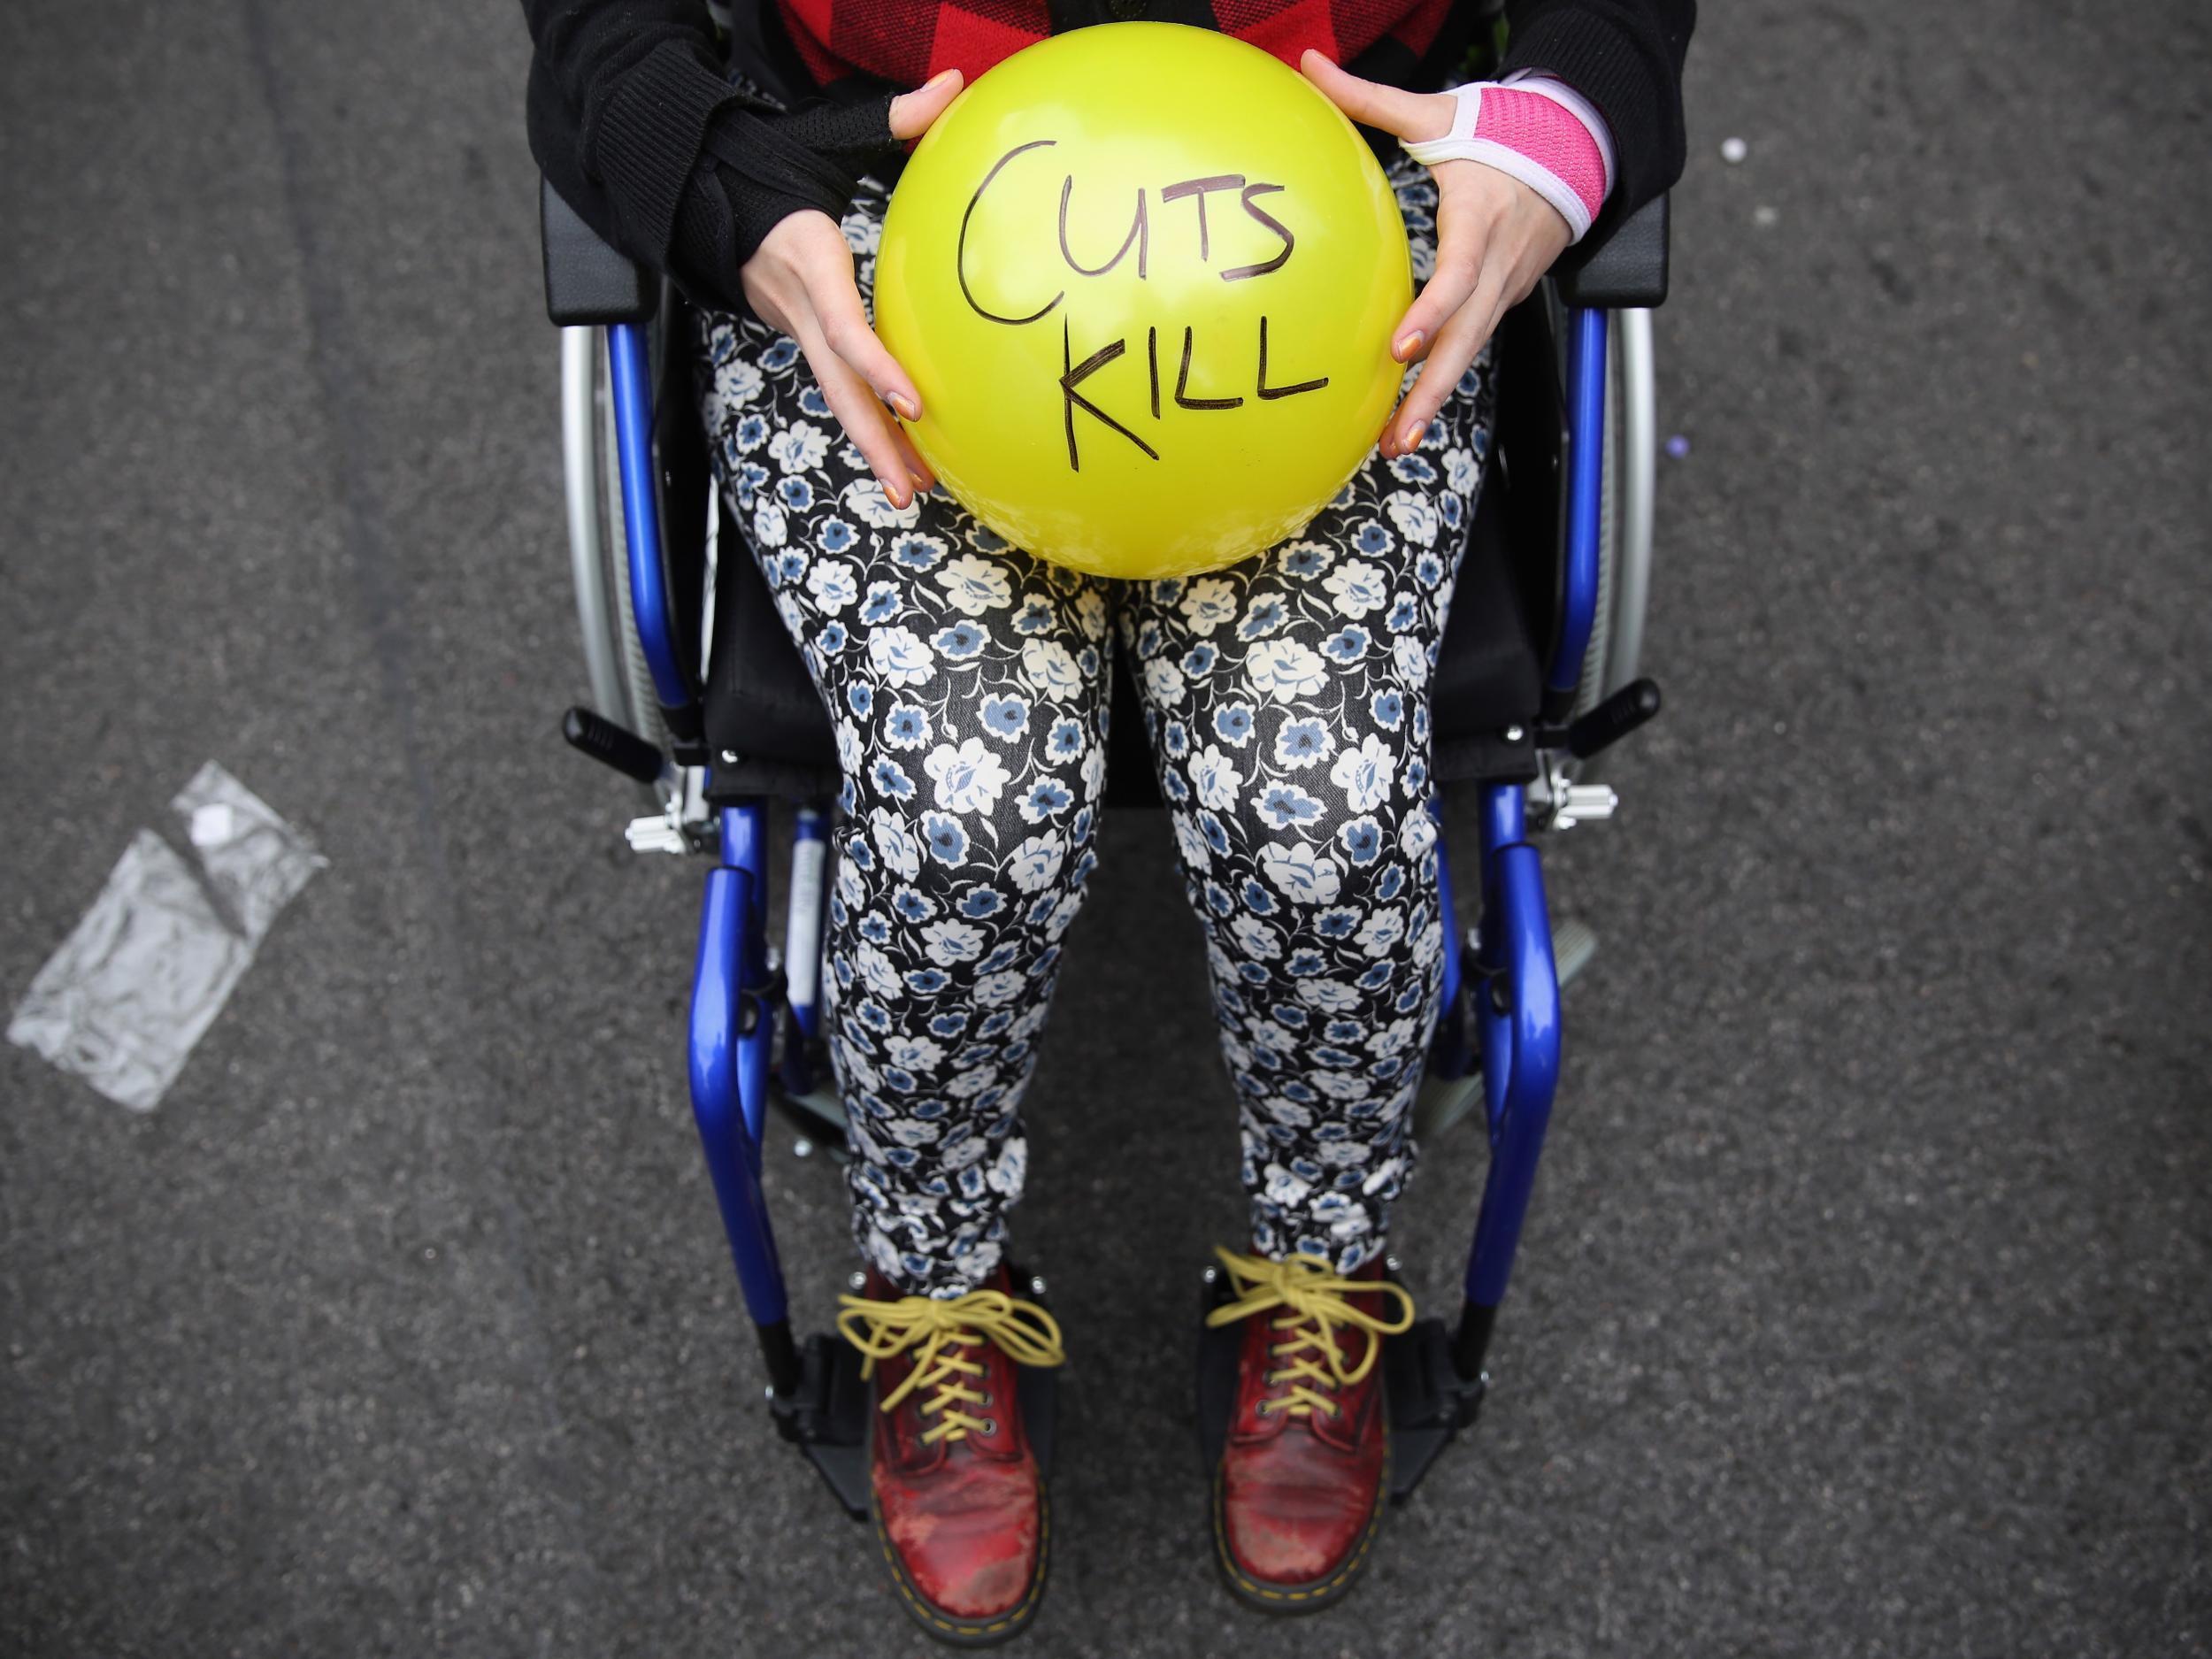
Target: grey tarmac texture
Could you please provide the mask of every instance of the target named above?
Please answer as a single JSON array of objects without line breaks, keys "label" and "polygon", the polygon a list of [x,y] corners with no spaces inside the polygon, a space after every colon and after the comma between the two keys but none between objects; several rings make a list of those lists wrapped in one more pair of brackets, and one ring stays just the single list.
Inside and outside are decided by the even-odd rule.
[{"label": "grey tarmac texture", "polygon": [[[1606,941],[1569,1003],[1570,1064],[1480,1430],[1388,1524],[1371,1583],[1310,1623],[1257,1622],[1215,1585],[1187,1411],[1195,1270],[1237,1221],[1231,1114],[1162,825],[1116,816],[1033,1094],[1036,1170],[1018,1236],[1050,1277],[1072,1348],[1056,1571],[1028,1655],[2169,1655],[2212,1647],[2212,700],[2208,695],[2207,23],[2182,4],[1709,4],[1688,77],[1694,160],[1677,197],[1675,294],[1659,317],[1666,461],[1650,657],[1670,710],[1615,766],[1624,815],[1550,847],[1555,895]],[[0,1653],[35,1655],[919,1654],[871,1549],[772,1435],[687,1115],[680,1038],[699,870],[622,851],[626,789],[560,749],[555,717],[580,690],[560,518],[555,340],[539,309],[534,173],[521,137],[522,21],[509,4],[86,6],[22,0],[0,56],[0,987],[11,1006],[134,832],[211,757],[313,835],[328,857],[158,1111],[134,1118],[18,1049],[0,1052]],[[848,1253],[832,1171],[779,1139],[769,1177],[798,1306],[824,1320]],[[1446,1305],[1483,1163],[1465,1133],[1432,1148],[1397,1240],[1425,1304]]]}]

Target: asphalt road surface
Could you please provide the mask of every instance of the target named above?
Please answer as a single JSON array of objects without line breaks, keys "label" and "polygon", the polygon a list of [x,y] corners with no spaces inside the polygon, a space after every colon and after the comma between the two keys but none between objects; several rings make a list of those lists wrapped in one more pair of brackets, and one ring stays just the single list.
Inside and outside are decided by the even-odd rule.
[{"label": "asphalt road surface", "polygon": [[[1213,1580],[1187,1402],[1195,1269],[1237,1224],[1227,1090],[1210,1048],[1201,959],[1156,818],[1115,817],[1032,1099],[1037,1166],[1019,1236],[1051,1279],[1074,1352],[1055,1578],[1030,1655],[2170,1655],[2211,1647],[2212,711],[2208,688],[2207,22],[2178,1],[1825,4],[1710,4],[1688,77],[1694,157],[1677,198],[1675,290],[1659,318],[1665,460],[1649,661],[1670,711],[1615,767],[1624,813],[1551,849],[1555,895],[1605,941],[1569,1002],[1569,1067],[1480,1429],[1389,1524],[1371,1580],[1339,1611],[1277,1624],[1235,1609]],[[680,1038],[699,869],[621,849],[627,790],[559,747],[555,718],[581,690],[561,525],[555,334],[542,319],[517,9],[435,0],[107,6],[18,0],[0,60],[0,993],[12,1009],[133,839],[213,758],[312,837],[330,864],[291,905],[157,1110],[134,1116],[19,1047],[0,1053],[0,1651],[33,1655],[918,1654],[869,1544],[773,1437],[687,1114]],[[1483,1155],[1467,1134],[1432,1148],[1397,1240],[1423,1301],[1442,1308],[1462,1258]],[[778,1137],[770,1182],[800,1305],[821,1319],[848,1260],[833,1172]]]}]

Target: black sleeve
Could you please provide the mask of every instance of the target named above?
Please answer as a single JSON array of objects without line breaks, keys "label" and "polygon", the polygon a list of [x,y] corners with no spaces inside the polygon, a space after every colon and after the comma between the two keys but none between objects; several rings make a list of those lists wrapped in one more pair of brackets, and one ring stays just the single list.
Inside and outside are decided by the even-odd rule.
[{"label": "black sleeve", "polygon": [[664,268],[681,202],[712,116],[736,96],[720,70],[713,27],[703,0],[522,0],[534,49],[526,102],[529,141],[541,169],[557,190],[593,227],[635,259]]},{"label": "black sleeve", "polygon": [[874,160],[898,149],[888,123],[892,97],[887,94],[856,104],[816,103],[789,112],[772,111],[748,97],[717,111],[703,137],[703,152],[680,205],[667,269],[695,300],[716,309],[733,311],[744,307],[738,273],[772,227],[791,213],[811,209],[840,220],[848,211],[858,180]]},{"label": "black sleeve", "polygon": [[1604,208],[1585,244],[1593,247],[1611,227],[1667,189],[1680,177],[1686,156],[1680,81],[1687,44],[1695,21],[1696,0],[1527,0],[1509,5],[1509,36],[1501,74],[1522,69],[1543,71],[1564,81],[1593,104],[1606,120],[1613,142],[1616,176]]},{"label": "black sleeve", "polygon": [[588,224],[634,258],[672,275],[695,299],[720,310],[741,308],[738,271],[776,223],[794,211],[814,208],[837,219],[846,211],[856,177],[894,142],[888,126],[889,96],[780,111],[731,84],[720,67],[712,22],[700,0],[522,0],[535,49],[526,102],[532,153],[552,186]]}]

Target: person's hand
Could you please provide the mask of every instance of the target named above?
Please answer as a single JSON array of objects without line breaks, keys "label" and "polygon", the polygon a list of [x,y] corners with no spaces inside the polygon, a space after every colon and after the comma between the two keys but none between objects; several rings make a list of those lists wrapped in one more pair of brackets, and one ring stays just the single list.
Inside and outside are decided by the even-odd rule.
[{"label": "person's hand", "polygon": [[[905,433],[886,414],[886,403],[909,421],[921,414],[920,396],[907,374],[872,331],[856,288],[853,255],[838,224],[824,212],[810,210],[791,213],[778,222],[740,272],[744,296],[757,317],[798,342],[831,410],[895,508],[904,509],[915,491],[932,488],[935,480]],[[919,137],[962,88],[960,73],[949,69],[920,88],[893,100],[889,118],[891,133],[902,142]]]},{"label": "person's hand", "polygon": [[[1427,359],[1415,385],[1385,424],[1378,442],[1385,457],[1411,451],[1507,310],[1526,296],[1571,240],[1572,231],[1561,214],[1532,188],[1502,172],[1472,160],[1448,160],[1432,169],[1438,188],[1438,237],[1433,273],[1394,332],[1392,354],[1400,363]],[[1302,58],[1301,70],[1351,119],[1416,142],[1449,133],[1457,105],[1450,95],[1414,93],[1353,76],[1317,51],[1308,50]]]}]

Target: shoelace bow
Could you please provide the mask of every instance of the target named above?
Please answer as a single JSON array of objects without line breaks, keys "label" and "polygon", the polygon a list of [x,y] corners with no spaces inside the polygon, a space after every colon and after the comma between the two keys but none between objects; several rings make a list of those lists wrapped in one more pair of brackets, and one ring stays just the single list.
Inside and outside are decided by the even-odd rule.
[{"label": "shoelace bow", "polygon": [[[1286,1333],[1270,1347],[1271,1357],[1283,1363],[1265,1375],[1267,1385],[1292,1384],[1280,1414],[1310,1417],[1317,1409],[1333,1417],[1342,1411],[1336,1394],[1365,1379],[1380,1353],[1380,1337],[1406,1332],[1413,1323],[1414,1305],[1409,1294],[1391,1281],[1348,1279],[1301,1257],[1278,1262],[1258,1256],[1241,1256],[1217,1246],[1215,1252],[1227,1271],[1237,1299],[1209,1312],[1207,1325],[1214,1328],[1280,1308],[1286,1311],[1271,1321],[1272,1328]],[[1354,1293],[1375,1293],[1396,1298],[1403,1310],[1394,1324],[1367,1312],[1347,1299]],[[1356,1326],[1371,1333],[1361,1360],[1348,1370],[1336,1339],[1339,1327]]]},{"label": "shoelace bow", "polygon": [[913,1294],[888,1302],[841,1294],[838,1330],[864,1357],[864,1378],[872,1376],[876,1363],[919,1348],[907,1379],[882,1400],[880,1409],[889,1412],[913,1394],[925,1394],[919,1411],[937,1420],[920,1436],[925,1444],[964,1439],[969,1432],[992,1432],[995,1420],[969,1413],[964,1406],[990,1407],[989,1397],[968,1383],[987,1374],[987,1367],[966,1351],[984,1340],[993,1342],[1018,1364],[1043,1367],[1064,1363],[1060,1327],[1045,1309],[996,1290],[984,1289],[942,1300]]}]

